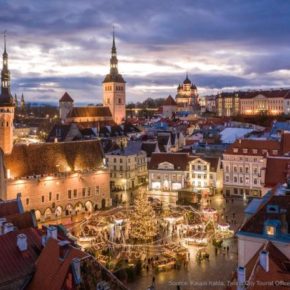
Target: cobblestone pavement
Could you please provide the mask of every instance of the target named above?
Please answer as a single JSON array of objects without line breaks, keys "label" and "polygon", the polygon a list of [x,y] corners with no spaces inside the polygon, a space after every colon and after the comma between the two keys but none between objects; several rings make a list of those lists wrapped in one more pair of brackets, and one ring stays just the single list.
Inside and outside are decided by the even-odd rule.
[{"label": "cobblestone pavement", "polygon": [[[216,255],[213,245],[208,245],[208,251],[210,255],[209,261],[203,261],[199,264],[195,258],[196,248],[193,247],[190,251],[190,262],[187,268],[182,267],[180,270],[173,270],[156,274],[155,274],[150,271],[147,274],[146,270],[141,277],[133,283],[128,284],[131,290],[146,290],[152,283],[153,275],[155,278],[155,290],[174,290],[178,289],[183,290],[202,289],[200,290],[213,289],[217,290],[221,289],[225,289],[237,265],[237,241],[235,237],[227,240],[223,242],[223,247],[229,246],[229,252],[223,249]],[[225,222],[226,218],[231,225],[231,229],[236,231],[243,221],[243,211],[246,205],[242,199],[228,199],[227,201],[220,195],[218,195],[213,197],[204,199],[202,201],[202,207],[206,207],[209,206],[217,209],[220,214],[220,222]],[[180,288],[177,287],[179,284]]]}]

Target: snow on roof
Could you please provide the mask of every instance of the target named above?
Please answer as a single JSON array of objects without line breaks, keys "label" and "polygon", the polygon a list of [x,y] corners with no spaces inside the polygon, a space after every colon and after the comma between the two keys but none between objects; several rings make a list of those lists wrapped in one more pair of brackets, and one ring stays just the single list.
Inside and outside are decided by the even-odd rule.
[{"label": "snow on roof", "polygon": [[222,143],[228,143],[226,144],[234,143],[236,139],[242,138],[247,134],[253,132],[253,129],[247,128],[235,128],[231,127],[229,128],[225,128],[220,134]]}]

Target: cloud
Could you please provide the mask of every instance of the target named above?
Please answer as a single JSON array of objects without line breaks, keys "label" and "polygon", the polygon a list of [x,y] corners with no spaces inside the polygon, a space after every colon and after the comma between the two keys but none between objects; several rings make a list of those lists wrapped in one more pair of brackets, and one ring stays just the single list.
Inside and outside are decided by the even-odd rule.
[{"label": "cloud", "polygon": [[0,27],[8,30],[8,43],[13,89],[16,93],[24,93],[29,100],[36,101],[44,96],[48,100],[55,102],[65,90],[69,91],[83,102],[101,101],[102,94],[101,83],[104,76],[109,70],[112,23],[116,26],[119,69],[127,81],[128,100],[143,99],[147,97],[160,97],[175,93],[176,85],[183,80],[186,70],[190,73],[192,79],[203,94],[233,87],[238,88],[288,86],[289,75],[282,72],[290,70],[290,44],[289,19],[290,2],[281,0],[240,1],[188,0],[138,0],[85,0],[81,1],[41,0],[36,1],[30,0],[2,0],[0,4]]}]

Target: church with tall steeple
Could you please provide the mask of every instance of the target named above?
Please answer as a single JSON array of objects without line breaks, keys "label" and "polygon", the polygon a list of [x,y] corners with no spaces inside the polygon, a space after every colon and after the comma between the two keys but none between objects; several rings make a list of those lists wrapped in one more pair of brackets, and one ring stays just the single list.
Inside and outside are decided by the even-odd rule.
[{"label": "church with tall steeple", "polygon": [[120,124],[125,121],[126,115],[126,83],[122,76],[118,70],[118,63],[116,46],[115,41],[115,34],[113,30],[113,40],[111,52],[110,65],[110,73],[106,75],[106,76],[103,82],[103,106],[107,106],[110,110],[114,121],[116,124]]},{"label": "church with tall steeple", "polygon": [[3,62],[1,74],[1,84],[0,107],[0,147],[6,155],[7,154],[11,153],[13,146],[13,131],[14,109],[14,99],[11,94],[10,83],[10,72],[8,68],[8,55],[6,47],[6,33],[4,33],[4,43]]}]

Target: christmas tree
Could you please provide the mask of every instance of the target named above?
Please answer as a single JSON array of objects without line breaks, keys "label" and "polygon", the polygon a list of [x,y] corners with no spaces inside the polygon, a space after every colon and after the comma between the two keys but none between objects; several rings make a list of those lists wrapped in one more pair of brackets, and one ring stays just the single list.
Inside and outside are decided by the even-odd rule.
[{"label": "christmas tree", "polygon": [[151,205],[147,200],[145,193],[141,192],[139,196],[135,198],[134,205],[134,209],[129,219],[130,221],[130,238],[137,242],[147,242],[152,241],[157,234],[157,230],[155,213]]}]

